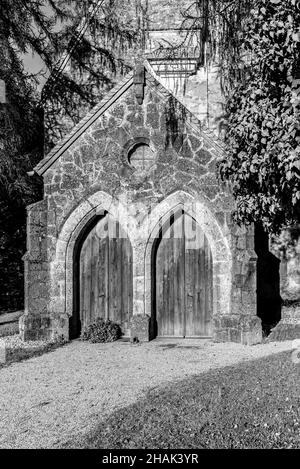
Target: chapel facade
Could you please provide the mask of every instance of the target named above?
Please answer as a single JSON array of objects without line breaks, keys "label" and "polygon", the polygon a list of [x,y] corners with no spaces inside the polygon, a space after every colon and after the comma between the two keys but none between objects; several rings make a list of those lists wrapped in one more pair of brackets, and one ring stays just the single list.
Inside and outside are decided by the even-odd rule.
[{"label": "chapel facade", "polygon": [[232,341],[247,344],[259,343],[262,338],[261,320],[257,315],[257,255],[255,251],[253,226],[239,227],[232,222],[234,203],[228,187],[219,181],[217,167],[225,153],[219,124],[222,111],[222,99],[216,71],[212,69],[196,70],[196,56],[191,53],[173,59],[159,57],[154,54],[158,41],[163,38],[178,40],[180,29],[177,2],[164,0],[151,2],[149,35],[145,49],[139,52],[131,72],[120,79],[99,104],[80,121],[33,170],[44,179],[44,198],[28,208],[28,235],[27,252],[24,258],[26,279],[25,312],[20,322],[20,331],[24,340],[43,338],[77,338],[84,327],[99,317],[108,318],[120,324],[124,335],[140,341],[147,341],[157,337],[211,337],[220,342]]}]

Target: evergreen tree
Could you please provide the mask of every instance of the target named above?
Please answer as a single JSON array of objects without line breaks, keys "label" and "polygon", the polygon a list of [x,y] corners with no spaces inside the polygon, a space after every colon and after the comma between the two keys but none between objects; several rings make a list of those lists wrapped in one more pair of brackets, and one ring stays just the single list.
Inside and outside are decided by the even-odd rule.
[{"label": "evergreen tree", "polygon": [[48,150],[60,139],[95,105],[120,77],[128,72],[132,67],[132,57],[126,53],[141,39],[139,24],[134,18],[139,9],[139,0],[87,0],[73,2],[72,20],[65,24],[59,34],[59,42],[61,51],[60,60],[48,64],[48,69],[52,72],[43,90],[42,101],[46,116],[45,123],[46,150]]},{"label": "evergreen tree", "polygon": [[[100,88],[111,86],[115,72],[123,67],[122,61],[111,52],[114,46],[124,47],[132,41],[135,33],[132,27],[113,12],[117,0],[76,0],[2,0],[0,8],[0,80],[5,83],[7,103],[0,103],[0,296],[0,311],[21,308],[23,304],[23,266],[22,257],[26,248],[26,206],[40,199],[42,195],[42,183],[37,177],[29,178],[27,174],[43,156],[44,139],[43,116],[43,105],[51,103],[56,111],[54,115],[53,128],[59,129],[59,117],[58,108],[76,122],[76,109],[82,105],[89,106],[95,105]],[[22,55],[28,53],[38,54],[43,61],[50,77],[45,88],[42,103],[37,89],[39,77],[26,72],[21,59]],[[60,59],[65,51],[69,57],[71,67],[60,67]],[[78,83],[78,76],[85,76],[85,82]],[[51,134],[47,144],[52,145]],[[92,15],[97,9],[98,15]],[[97,61],[93,60],[97,54]]]},{"label": "evergreen tree", "polygon": [[34,77],[25,72],[20,55],[30,50],[41,53],[51,37],[51,29],[54,23],[43,14],[41,3],[24,1],[10,2],[5,0],[1,2],[0,17],[0,78],[5,85],[5,102],[0,103],[0,239],[0,310],[14,309],[22,307],[23,287],[22,288],[23,270],[22,256],[25,251],[26,215],[26,205],[40,198],[41,186],[38,181],[29,179],[27,173],[37,161],[41,158],[43,145],[42,136],[42,117],[37,105],[36,83]]}]

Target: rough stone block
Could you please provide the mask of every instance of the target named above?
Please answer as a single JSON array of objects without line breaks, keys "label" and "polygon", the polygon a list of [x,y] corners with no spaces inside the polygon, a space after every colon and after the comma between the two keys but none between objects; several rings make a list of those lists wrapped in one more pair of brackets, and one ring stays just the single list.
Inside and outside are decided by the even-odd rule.
[{"label": "rough stone block", "polygon": [[150,319],[148,315],[133,315],[130,321],[130,341],[148,342],[149,340],[149,329]]},{"label": "rough stone block", "polygon": [[289,340],[300,339],[300,324],[288,324],[279,322],[271,332],[269,336],[268,337],[268,342]]},{"label": "rough stone block", "polygon": [[19,330],[20,336],[23,341],[27,341],[45,339],[49,339],[51,334],[50,325],[50,317],[46,317],[42,315],[42,316],[25,314],[20,317],[19,322]]},{"label": "rough stone block", "polygon": [[276,341],[291,340],[300,338],[300,302],[291,302],[291,304],[285,304],[282,309],[281,314],[282,317],[280,322],[273,328],[268,338],[269,341]]},{"label": "rough stone block", "polygon": [[67,315],[61,314],[53,315],[51,318],[50,315],[43,314],[39,315],[25,314],[20,317],[19,322],[19,330],[20,336],[23,341],[39,340],[43,339],[56,341],[57,340],[69,340],[69,319]]},{"label": "rough stone block", "polygon": [[62,314],[58,315],[58,314],[51,317],[51,340],[56,341],[64,341],[69,339],[69,316],[65,314]]},{"label": "rough stone block", "polygon": [[245,345],[254,345],[262,342],[262,332],[261,319],[255,316],[250,317],[246,315],[241,317],[241,343]]},{"label": "rough stone block", "polygon": [[245,345],[253,345],[262,342],[262,335],[261,320],[257,316],[243,315],[227,315],[225,316],[221,316],[214,319],[214,340],[218,342],[232,342],[241,343]]}]

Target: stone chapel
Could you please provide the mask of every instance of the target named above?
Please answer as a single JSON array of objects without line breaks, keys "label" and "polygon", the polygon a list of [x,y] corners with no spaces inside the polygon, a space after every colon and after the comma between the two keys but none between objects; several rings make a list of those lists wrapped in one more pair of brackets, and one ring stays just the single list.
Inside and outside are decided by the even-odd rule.
[{"label": "stone chapel", "polygon": [[78,338],[83,327],[100,317],[108,318],[120,324],[124,335],[143,342],[159,337],[210,337],[219,342],[233,341],[248,344],[260,343],[262,337],[261,319],[257,316],[257,257],[254,244],[254,227],[238,227],[231,221],[234,202],[228,188],[218,180],[217,165],[224,156],[222,131],[218,124],[222,111],[222,101],[216,70],[196,69],[196,55],[188,49],[183,56],[171,59],[154,54],[160,40],[176,41],[182,35],[180,12],[177,0],[154,0],[149,3],[149,30],[145,49],[139,51],[131,72],[120,80],[107,94],[45,157],[33,170],[44,180],[44,198],[28,208],[28,242],[25,258],[25,313],[19,322],[23,340],[43,338]]}]

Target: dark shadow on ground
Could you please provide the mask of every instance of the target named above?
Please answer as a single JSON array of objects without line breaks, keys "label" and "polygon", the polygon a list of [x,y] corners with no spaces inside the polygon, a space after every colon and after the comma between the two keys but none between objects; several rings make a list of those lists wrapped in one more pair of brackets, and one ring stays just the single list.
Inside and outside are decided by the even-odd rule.
[{"label": "dark shadow on ground", "polygon": [[27,348],[18,347],[14,348],[6,347],[6,358],[5,362],[0,362],[0,369],[4,367],[8,366],[14,363],[19,362],[43,355],[50,352],[54,351],[58,348],[66,345],[70,342],[58,342],[56,343],[50,343],[46,344],[36,347],[25,347]]},{"label": "dark shadow on ground", "polygon": [[187,345],[169,344],[160,344],[162,345],[158,345],[158,347],[163,349],[164,350],[172,349],[176,348],[181,349],[196,349],[198,350],[203,348],[203,345]]},{"label": "dark shadow on ground", "polygon": [[112,448],[116,449],[149,448],[157,449],[177,448],[300,448],[300,364],[295,364],[291,358],[291,352],[285,352],[268,357],[214,370],[179,381],[174,381],[164,386],[151,389],[144,398],[129,406],[116,411],[103,421],[99,413],[99,426],[88,435],[68,443],[63,447],[76,448]]}]

